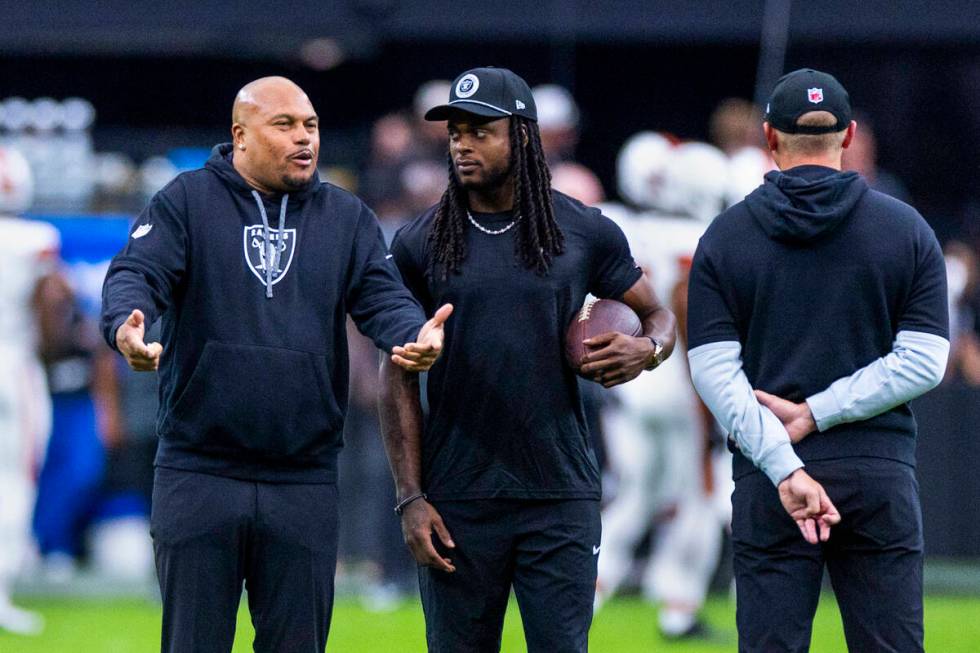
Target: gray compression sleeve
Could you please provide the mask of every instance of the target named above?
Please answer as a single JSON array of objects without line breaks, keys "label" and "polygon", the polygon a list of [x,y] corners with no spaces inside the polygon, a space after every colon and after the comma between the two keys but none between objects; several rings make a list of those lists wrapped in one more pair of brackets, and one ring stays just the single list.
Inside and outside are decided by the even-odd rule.
[{"label": "gray compression sleeve", "polygon": [[897,335],[891,352],[848,376],[835,381],[825,390],[806,398],[819,431],[824,431],[839,424],[868,419],[909,401],[935,387],[943,378],[950,346],[949,341],[937,335],[912,331],[901,331]]},{"label": "gray compression sleeve", "polygon": [[733,340],[702,345],[688,352],[691,374],[696,390],[718,421],[736,441],[742,454],[749,458],[776,485],[803,465],[793,448],[787,432],[780,421],[770,410],[759,403],[742,368],[741,345]]}]

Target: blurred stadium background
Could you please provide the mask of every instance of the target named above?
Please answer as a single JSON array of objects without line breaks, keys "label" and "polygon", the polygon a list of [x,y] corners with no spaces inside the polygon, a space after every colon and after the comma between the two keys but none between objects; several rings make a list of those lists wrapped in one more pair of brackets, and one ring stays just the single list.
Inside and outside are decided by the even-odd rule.
[{"label": "blurred stadium background", "polygon": [[[662,161],[629,162],[620,150],[639,132],[658,132],[671,142],[702,141],[717,145],[728,161],[725,183],[704,191],[712,211],[758,185],[767,164],[760,152],[758,103],[780,74],[806,65],[834,73],[849,90],[866,138],[847,162],[883,189],[915,205],[937,232],[959,281],[951,298],[955,344],[946,382],[914,405],[919,425],[919,472],[927,546],[927,648],[939,651],[980,651],[980,475],[974,471],[980,456],[980,296],[976,282],[980,219],[980,5],[965,1],[931,2],[743,0],[586,3],[578,0],[472,2],[372,0],[321,2],[104,2],[0,0],[0,192],[9,210],[55,225],[61,236],[61,268],[69,284],[66,326],[74,335],[70,348],[46,359],[55,412],[47,469],[42,470],[36,546],[17,582],[16,600],[46,616],[45,632],[32,638],[0,632],[0,651],[144,651],[156,647],[159,615],[146,522],[154,441],[155,379],[130,373],[91,334],[106,264],[126,239],[129,225],[148,198],[180,171],[202,166],[213,144],[227,141],[232,97],[243,84],[263,75],[287,75],[306,90],[321,118],[321,175],[360,194],[377,211],[387,233],[438,199],[446,181],[442,127],[434,131],[417,116],[448,93],[445,80],[472,66],[510,67],[534,86],[557,186],[616,212],[661,209],[640,187]],[[414,571],[391,511],[392,489],[375,418],[375,355],[371,345],[354,336],[351,408],[342,467],[342,525],[337,607],[329,651],[423,651],[423,622],[414,595]],[[636,596],[617,599],[596,616],[592,645],[596,651],[734,650],[734,603],[728,596],[730,573],[723,558],[705,618],[726,640],[714,643],[663,643],[656,633],[655,608]],[[814,651],[843,651],[840,623],[826,596],[814,632]],[[503,650],[522,650],[518,614],[510,612]],[[235,650],[249,650],[247,617]],[[608,496],[615,495],[615,470],[608,470]],[[29,174],[17,166],[15,150],[26,158]],[[639,563],[626,588],[639,587]]]}]

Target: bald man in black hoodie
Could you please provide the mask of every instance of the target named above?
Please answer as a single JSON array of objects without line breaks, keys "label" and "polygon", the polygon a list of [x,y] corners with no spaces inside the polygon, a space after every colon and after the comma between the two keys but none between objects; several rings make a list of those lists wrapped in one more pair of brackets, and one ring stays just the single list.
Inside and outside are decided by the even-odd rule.
[{"label": "bald man in black hoodie", "polygon": [[922,528],[914,466],[916,425],[907,402],[940,383],[949,350],[944,262],[933,232],[914,208],[874,190],[855,172],[841,172],[841,156],[856,132],[847,92],[832,76],[805,68],[785,76],[776,84],[766,111],[765,135],[780,171],[767,174],[764,185],[717,218],[701,240],[694,259],[689,288],[689,359],[694,386],[727,432],[734,455],[733,533],[740,651],[807,651],[825,565],[830,572],[850,651],[922,651]]},{"label": "bald man in black hoodie", "polygon": [[[232,143],[217,145],[204,169],[181,174],[154,196],[135,224],[128,243],[111,263],[103,288],[103,330],[107,343],[120,351],[135,370],[160,370],[159,444],[150,524],[163,602],[162,650],[227,653],[232,647],[243,581],[256,631],[255,651],[322,652],[325,648],[332,606],[337,542],[336,458],[339,451],[348,394],[346,315],[399,365],[413,372],[427,369],[439,354],[450,306],[443,306],[428,323],[389,258],[375,215],[354,195],[317,179],[318,117],[304,92],[286,78],[259,79],[240,90],[233,108]],[[144,329],[162,318],[162,343],[144,343]]]}]

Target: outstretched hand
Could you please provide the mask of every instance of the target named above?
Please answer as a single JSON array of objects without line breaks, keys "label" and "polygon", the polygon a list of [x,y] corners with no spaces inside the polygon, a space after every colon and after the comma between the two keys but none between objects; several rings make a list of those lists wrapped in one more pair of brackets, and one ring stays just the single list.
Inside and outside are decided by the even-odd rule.
[{"label": "outstretched hand", "polygon": [[154,371],[158,369],[160,357],[163,351],[162,346],[156,342],[148,344],[144,343],[145,329],[145,319],[143,313],[137,309],[132,312],[125,322],[120,325],[116,332],[116,344],[118,349],[132,369],[138,371]]},{"label": "outstretched hand", "polygon": [[795,403],[760,390],[754,390],[755,395],[760,404],[772,411],[785,427],[793,444],[800,442],[810,433],[816,430],[816,424],[807,402]]},{"label": "outstretched hand", "polygon": [[423,372],[429,370],[439,357],[442,349],[444,338],[444,324],[453,311],[453,305],[445,304],[436,311],[433,317],[424,324],[420,331],[416,342],[393,348],[391,358],[392,362],[411,372]]},{"label": "outstretched hand", "polygon": [[794,519],[807,542],[815,544],[829,540],[831,526],[836,525],[841,519],[839,512],[830,500],[823,487],[800,467],[778,485],[779,497],[788,514]]}]

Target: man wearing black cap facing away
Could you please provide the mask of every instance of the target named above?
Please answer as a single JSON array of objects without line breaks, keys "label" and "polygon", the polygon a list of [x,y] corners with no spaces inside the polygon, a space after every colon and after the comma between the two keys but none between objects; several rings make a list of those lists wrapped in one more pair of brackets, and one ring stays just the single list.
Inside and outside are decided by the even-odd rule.
[{"label": "man wearing black cap facing away", "polygon": [[933,231],[912,207],[874,190],[855,172],[841,172],[841,156],[855,134],[848,94],[832,75],[804,68],[782,77],[774,88],[766,111],[765,136],[779,170],[766,175],[764,184],[718,217],[702,237],[693,262],[689,290],[689,361],[695,387],[727,431],[734,454],[733,533],[740,651],[807,651],[825,565],[839,604],[850,651],[922,651],[922,528],[914,464],[916,426],[907,402],[940,383],[949,349],[944,262]]},{"label": "man wearing black cap facing away", "polygon": [[583,372],[608,387],[627,381],[667,358],[674,344],[674,316],[661,305],[634,262],[622,232],[606,216],[550,188],[550,175],[541,147],[534,100],[525,81],[507,69],[481,68],[465,72],[453,82],[448,103],[428,111],[427,120],[448,120],[449,183],[442,200],[396,234],[391,251],[407,286],[428,312],[451,297],[458,316],[447,328],[443,358],[428,377],[429,414],[423,426],[416,379],[385,362],[382,371],[382,420],[406,541],[420,566],[420,584],[430,652],[498,651],[508,596],[513,586],[522,615],[529,652],[587,651],[600,542],[600,476],[590,444],[575,375],[562,359],[565,329],[588,294],[625,301],[641,318],[645,335],[638,337],[609,333],[586,342],[593,348]]}]

